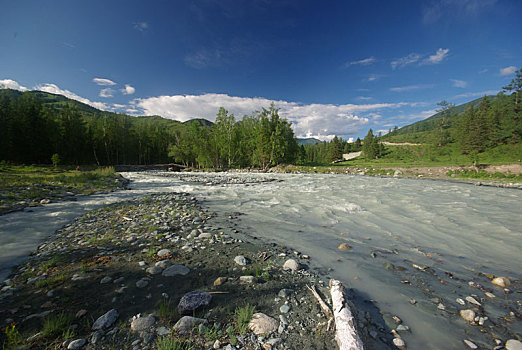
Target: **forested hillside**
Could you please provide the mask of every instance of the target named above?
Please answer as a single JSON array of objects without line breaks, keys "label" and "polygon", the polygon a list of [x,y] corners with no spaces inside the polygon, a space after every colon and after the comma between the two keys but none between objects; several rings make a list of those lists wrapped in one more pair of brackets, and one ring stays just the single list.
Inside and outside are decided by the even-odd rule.
[{"label": "forested hillside", "polygon": [[266,167],[284,162],[294,162],[298,152],[297,142],[289,123],[278,116],[278,110],[272,106],[236,122],[234,116],[220,108],[216,124],[200,118],[183,123],[157,116],[137,117],[102,111],[68,98],[39,91],[20,92],[15,90],[0,89],[0,160],[25,164],[49,164],[56,153],[62,164],[96,164],[101,165],[166,163],[176,161],[187,165],[219,168],[238,167]]}]

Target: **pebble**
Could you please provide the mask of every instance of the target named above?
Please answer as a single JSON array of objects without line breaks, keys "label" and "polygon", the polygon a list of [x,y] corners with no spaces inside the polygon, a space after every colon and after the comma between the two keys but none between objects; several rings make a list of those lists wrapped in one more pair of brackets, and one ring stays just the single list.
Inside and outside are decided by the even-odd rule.
[{"label": "pebble", "polygon": [[95,322],[92,327],[93,330],[100,330],[105,329],[109,327],[115,322],[118,317],[118,312],[114,309],[112,309],[106,313],[98,318]]},{"label": "pebble", "polygon": [[209,305],[212,298],[212,295],[206,292],[200,291],[194,291],[185,294],[181,299],[178,305],[178,312],[183,315],[184,314],[189,314],[191,313],[200,307]]},{"label": "pebble", "polygon": [[295,291],[291,289],[281,289],[278,294],[279,297],[285,298],[289,298],[292,294]]},{"label": "pebble", "polygon": [[256,282],[256,277],[252,276],[240,276],[239,280],[240,280],[241,283],[252,284]]},{"label": "pebble", "polygon": [[464,343],[471,349],[478,349],[477,345],[472,342],[468,340],[463,340]]},{"label": "pebble", "polygon": [[465,320],[469,322],[473,322],[475,317],[475,313],[473,310],[467,309],[465,310],[460,310],[459,315]]},{"label": "pebble", "polygon": [[86,339],[77,339],[72,341],[71,341],[68,346],[67,349],[72,350],[79,349],[84,346],[87,342]]},{"label": "pebble", "polygon": [[161,327],[156,328],[156,333],[160,336],[165,336],[170,334],[170,330],[165,327],[161,326]]},{"label": "pebble", "polygon": [[142,289],[140,288],[145,288],[149,283],[149,281],[147,279],[143,278],[139,280],[136,283],[136,287]]},{"label": "pebble", "polygon": [[165,269],[172,265],[172,263],[168,260],[162,260],[155,263],[155,266],[159,267],[163,269]]},{"label": "pebble", "polygon": [[405,325],[401,325],[403,324],[399,325],[398,325],[396,329],[398,331],[409,331],[409,327]]},{"label": "pebble", "polygon": [[280,312],[284,314],[288,313],[289,312],[291,308],[290,305],[286,304],[285,304],[280,307]]},{"label": "pebble", "polygon": [[91,344],[95,344],[101,340],[102,338],[102,331],[95,331],[97,332],[93,332],[90,338],[90,342]]},{"label": "pebble", "polygon": [[228,279],[225,277],[219,277],[213,282],[213,286],[216,287],[221,285],[227,281]]},{"label": "pebble", "polygon": [[148,274],[155,275],[161,273],[162,273],[163,269],[161,267],[157,266],[153,266],[146,269],[146,271]]},{"label": "pebble", "polygon": [[108,276],[106,276],[100,280],[100,284],[104,284],[108,283],[112,281],[112,277]]},{"label": "pebble", "polygon": [[511,284],[510,280],[508,278],[504,277],[495,277],[491,282],[491,283],[500,287],[503,288],[509,287]]},{"label": "pebble", "polygon": [[476,300],[476,299],[471,296],[468,296],[464,299],[470,303],[478,306],[481,306],[481,303]]},{"label": "pebble", "polygon": [[351,250],[352,247],[346,243],[342,243],[338,246],[338,250],[347,251]]},{"label": "pebble", "polygon": [[136,331],[142,331],[150,328],[155,322],[155,318],[152,316],[148,316],[146,317],[139,317],[134,319],[131,323],[131,330]]},{"label": "pebble", "polygon": [[205,319],[198,318],[190,316],[184,316],[174,325],[173,329],[181,333],[187,333],[191,331],[193,327],[202,323],[204,323],[205,324],[209,322]]},{"label": "pebble", "polygon": [[268,334],[278,329],[279,322],[273,318],[262,313],[255,313],[252,317],[248,327],[255,335]]},{"label": "pebble", "polygon": [[190,271],[190,269],[182,265],[173,264],[164,270],[163,269],[162,276],[167,277],[172,277],[178,275],[187,275]]},{"label": "pebble", "polygon": [[242,266],[243,266],[247,265],[247,261],[245,257],[241,255],[234,257],[234,262],[239,265]]},{"label": "pebble", "polygon": [[505,346],[506,350],[522,350],[522,342],[518,340],[514,339],[510,339],[506,342]]},{"label": "pebble", "polygon": [[465,305],[465,301],[463,299],[459,298],[457,298],[456,301],[457,303],[463,306]]},{"label": "pebble", "polygon": [[400,338],[394,338],[393,340],[393,344],[400,349],[406,348],[405,347],[406,345],[404,341]]},{"label": "pebble", "polygon": [[87,310],[83,309],[80,310],[76,313],[75,318],[79,319],[80,318],[87,314]]},{"label": "pebble", "polygon": [[296,271],[300,269],[300,265],[296,260],[292,259],[287,259],[289,260],[286,260],[283,266],[284,271],[285,270],[289,270]]},{"label": "pebble", "polygon": [[158,251],[157,254],[158,257],[163,257],[167,255],[172,255],[172,251],[168,249],[162,249]]},{"label": "pebble", "polygon": [[493,293],[487,292],[485,294],[487,297],[492,299],[496,297]]}]

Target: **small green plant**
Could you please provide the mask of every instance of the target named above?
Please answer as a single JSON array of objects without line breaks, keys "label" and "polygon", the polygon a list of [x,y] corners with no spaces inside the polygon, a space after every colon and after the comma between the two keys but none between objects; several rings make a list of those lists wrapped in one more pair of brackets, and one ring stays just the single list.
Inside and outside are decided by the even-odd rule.
[{"label": "small green plant", "polygon": [[56,153],[52,155],[51,160],[54,167],[55,168],[57,168],[60,162],[60,157],[58,153]]},{"label": "small green plant", "polygon": [[177,313],[176,308],[172,304],[170,299],[163,299],[158,303],[157,310],[160,317],[161,318],[166,319],[173,318],[175,317]]},{"label": "small green plant", "polygon": [[10,349],[15,348],[22,343],[22,337],[19,332],[17,328],[15,323],[12,323],[11,325],[4,328],[4,332],[7,338],[7,342],[3,345],[3,348],[8,349]]},{"label": "small green plant", "polygon": [[42,331],[42,337],[54,339],[63,334],[64,330],[69,328],[74,318],[73,314],[63,312],[57,315],[52,315],[52,314],[45,319],[44,324]]},{"label": "small green plant", "polygon": [[40,267],[40,268],[43,272],[47,272],[50,268],[54,267],[64,262],[65,260],[66,259],[62,256],[57,254],[51,257],[51,259],[43,263]]},{"label": "small green plant", "polygon": [[35,286],[38,288],[51,288],[56,285],[61,284],[67,280],[69,276],[67,273],[58,273],[60,274],[53,275],[48,277],[44,279],[41,279],[35,282]]},{"label": "small green plant", "polygon": [[229,337],[230,344],[231,343],[234,347],[237,343],[237,338],[235,333],[235,329],[234,326],[230,326],[226,331]]},{"label": "small green plant", "polygon": [[156,345],[158,350],[192,350],[193,348],[191,344],[187,342],[178,340],[171,337],[162,337],[157,340]]},{"label": "small green plant", "polygon": [[211,326],[213,327],[207,328],[206,327],[204,334],[206,339],[209,340],[214,341],[220,338],[220,332],[219,328],[215,327],[215,325]]},{"label": "small green plant", "polygon": [[66,339],[71,339],[75,337],[75,331],[73,329],[69,328],[67,328],[62,334],[63,339],[68,340]]},{"label": "small green plant", "polygon": [[155,255],[157,251],[155,248],[149,248],[146,254],[147,254],[148,257],[151,257]]},{"label": "small green plant", "polygon": [[236,321],[238,330],[241,335],[243,335],[246,331],[248,327],[248,325],[255,311],[255,306],[252,306],[248,304],[244,305],[246,306],[236,308],[235,311]]}]

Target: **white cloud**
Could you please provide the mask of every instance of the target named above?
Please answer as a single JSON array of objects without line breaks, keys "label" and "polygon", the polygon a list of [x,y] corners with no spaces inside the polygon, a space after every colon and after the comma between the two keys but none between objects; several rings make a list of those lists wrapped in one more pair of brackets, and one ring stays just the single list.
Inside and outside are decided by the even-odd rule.
[{"label": "white cloud", "polygon": [[28,89],[17,82],[13,80],[9,79],[3,79],[5,80],[0,80],[0,89],[12,89],[22,91],[27,91]]},{"label": "white cloud", "polygon": [[453,82],[453,86],[459,88],[466,88],[467,86],[467,82],[462,80],[453,79],[449,79]]},{"label": "white cloud", "polygon": [[92,81],[98,85],[105,86],[112,86],[116,85],[116,83],[108,79],[102,78],[94,78]]},{"label": "white cloud", "polygon": [[390,88],[390,91],[399,92],[411,91],[416,90],[429,88],[433,88],[435,86],[432,84],[420,84],[418,85],[411,85],[407,86],[397,87]]},{"label": "white cloud", "polygon": [[122,108],[126,108],[127,107],[126,105],[118,104],[114,103],[113,105],[112,103],[113,108],[122,109]]},{"label": "white cloud", "polygon": [[373,56],[368,58],[355,61],[347,62],[342,66],[345,68],[347,68],[353,65],[369,65],[377,61],[375,57],[374,58]]},{"label": "white cloud", "polygon": [[106,98],[113,97],[114,90],[110,88],[107,88],[100,90],[99,96],[102,97]]},{"label": "white cloud", "polygon": [[166,118],[184,121],[195,118],[204,118],[214,122],[219,107],[223,107],[235,115],[237,119],[241,119],[243,115],[249,115],[263,107],[268,108],[272,102],[280,109],[279,114],[292,123],[295,134],[299,137],[314,137],[324,140],[331,139],[334,135],[343,136],[357,134],[362,126],[369,122],[369,118],[357,114],[385,109],[417,105],[413,103],[402,102],[396,103],[363,104],[359,105],[351,104],[340,105],[326,104],[304,104],[279,100],[275,101],[259,97],[237,97],[224,94],[208,93],[201,95],[181,95],[153,97],[144,99],[136,99],[131,102],[135,109],[139,108],[147,115],[159,115]]},{"label": "white cloud", "polygon": [[[393,123],[393,121],[407,120],[409,124],[409,122],[415,120],[422,120],[432,116],[433,115],[437,113],[436,109],[430,109],[432,110],[427,110],[416,113],[408,114],[404,114],[387,118],[389,119],[387,120],[392,122],[391,126]],[[401,123],[396,123],[399,124]]]},{"label": "white cloud", "polygon": [[373,99],[373,97],[363,96],[359,96],[355,99],[360,100],[369,100]]},{"label": "white cloud", "polygon": [[513,66],[509,66],[502,69],[500,69],[500,75],[503,76],[507,76],[513,74],[517,69],[517,67]]},{"label": "white cloud", "polygon": [[137,22],[135,23],[134,24],[134,28],[139,31],[143,32],[147,30],[149,27],[148,23],[146,22]]},{"label": "white cloud", "polygon": [[488,91],[474,92],[470,92],[457,95],[453,97],[453,99],[464,98],[477,97],[487,95],[495,95],[499,92],[498,91],[492,90],[486,90]]},{"label": "white cloud", "polygon": [[423,60],[422,64],[438,64],[442,62],[448,55],[449,51],[449,49],[445,49],[439,48],[435,54],[430,56],[424,60]]},{"label": "white cloud", "polygon": [[128,84],[126,84],[124,89],[121,90],[121,92],[125,95],[130,95],[135,93],[135,88]]},{"label": "white cloud", "polygon": [[367,77],[369,78],[367,78],[362,81],[373,82],[371,81],[376,81],[380,79],[386,75],[376,74],[371,74]]},{"label": "white cloud", "polygon": [[108,105],[104,103],[98,102],[94,102],[87,99],[79,96],[68,90],[64,90],[60,88],[54,84],[47,83],[45,84],[41,84],[34,87],[34,89],[50,93],[62,95],[71,99],[73,99],[91,106],[102,110],[106,110],[110,109]]},{"label": "white cloud", "polygon": [[391,62],[392,69],[401,68],[402,68],[410,64],[412,64],[418,62],[422,56],[416,53],[410,53],[409,55],[395,60]]}]

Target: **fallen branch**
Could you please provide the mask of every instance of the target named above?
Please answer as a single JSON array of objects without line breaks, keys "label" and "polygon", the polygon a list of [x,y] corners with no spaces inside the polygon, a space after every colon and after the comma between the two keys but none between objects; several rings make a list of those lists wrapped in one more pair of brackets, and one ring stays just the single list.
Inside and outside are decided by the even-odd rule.
[{"label": "fallen branch", "polygon": [[318,293],[317,292],[314,285],[311,287],[307,285],[307,287],[312,293],[318,302],[322,310],[326,317],[332,317],[332,312],[330,309],[322,299]]},{"label": "fallen branch", "polygon": [[339,280],[331,279],[329,284],[330,286],[330,292],[332,297],[333,311],[336,329],[336,335],[335,337],[340,350],[363,350],[363,344],[358,336],[354,325],[355,320],[348,306],[343,284]]}]

